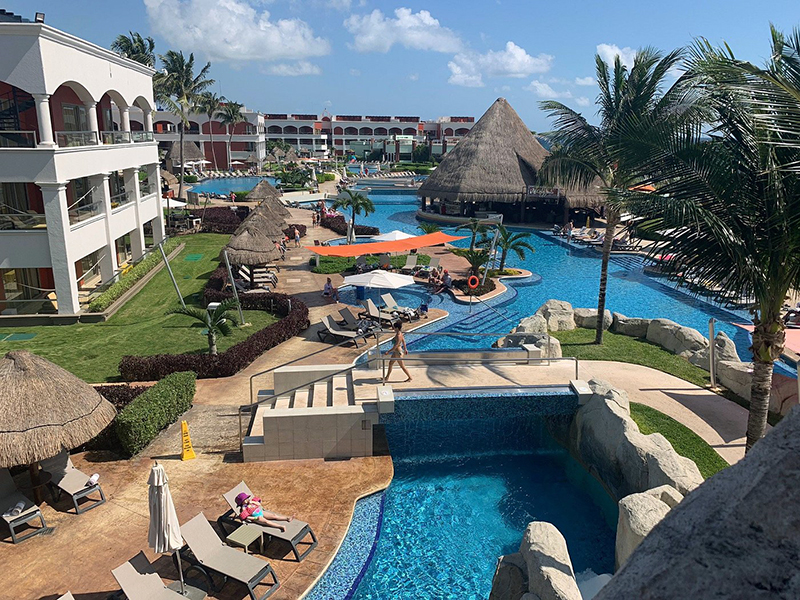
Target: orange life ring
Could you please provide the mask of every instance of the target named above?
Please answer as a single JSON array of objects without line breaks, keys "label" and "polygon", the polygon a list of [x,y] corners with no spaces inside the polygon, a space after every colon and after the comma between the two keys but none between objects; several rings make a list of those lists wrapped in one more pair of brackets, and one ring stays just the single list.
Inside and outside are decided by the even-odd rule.
[{"label": "orange life ring", "polygon": [[473,275],[468,278],[467,283],[467,284],[469,288],[474,290],[478,287],[480,282],[478,278],[474,275]]}]

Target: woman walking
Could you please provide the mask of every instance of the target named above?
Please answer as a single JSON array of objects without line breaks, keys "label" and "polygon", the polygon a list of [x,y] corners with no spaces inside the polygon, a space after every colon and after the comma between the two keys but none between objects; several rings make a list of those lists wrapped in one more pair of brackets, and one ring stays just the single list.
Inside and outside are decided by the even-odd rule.
[{"label": "woman walking", "polygon": [[392,371],[393,366],[396,362],[408,378],[403,382],[408,382],[412,381],[412,377],[404,364],[402,357],[408,353],[404,335],[402,332],[402,321],[397,321],[392,325],[395,331],[395,335],[393,339],[393,346],[386,354],[391,355],[387,372],[383,381],[384,385],[388,381]]}]

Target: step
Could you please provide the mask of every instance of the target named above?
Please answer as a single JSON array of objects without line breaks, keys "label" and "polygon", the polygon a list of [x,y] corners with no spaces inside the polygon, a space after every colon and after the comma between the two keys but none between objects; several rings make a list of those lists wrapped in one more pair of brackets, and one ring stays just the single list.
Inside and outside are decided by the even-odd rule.
[{"label": "step", "polygon": [[278,410],[283,409],[287,409],[292,408],[293,400],[291,396],[287,395],[283,395],[276,398],[272,408]]},{"label": "step", "polygon": [[333,406],[347,406],[351,404],[351,386],[347,376],[345,375],[338,375],[332,378],[332,402]]},{"label": "step", "polygon": [[260,405],[256,410],[255,417],[251,428],[247,435],[250,436],[263,436],[263,420],[264,416],[269,409],[266,405]]},{"label": "step", "polygon": [[301,388],[294,393],[294,408],[300,409],[307,408],[311,406],[311,390],[308,388]]},{"label": "step", "polygon": [[312,399],[313,407],[318,408],[324,407],[330,405],[329,390],[329,381],[325,381],[321,382],[313,383]]}]

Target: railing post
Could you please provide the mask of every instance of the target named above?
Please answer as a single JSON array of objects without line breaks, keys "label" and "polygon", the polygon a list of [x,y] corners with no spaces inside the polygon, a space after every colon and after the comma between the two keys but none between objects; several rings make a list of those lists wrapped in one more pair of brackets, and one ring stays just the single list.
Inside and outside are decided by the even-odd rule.
[{"label": "railing post", "polygon": [[713,317],[709,319],[709,363],[710,385],[712,390],[716,389],[716,359],[715,336],[715,320]]}]

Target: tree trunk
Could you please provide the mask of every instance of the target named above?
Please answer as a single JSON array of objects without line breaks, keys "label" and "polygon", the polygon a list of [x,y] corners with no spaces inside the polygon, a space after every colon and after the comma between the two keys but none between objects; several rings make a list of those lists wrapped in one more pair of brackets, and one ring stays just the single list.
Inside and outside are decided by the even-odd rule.
[{"label": "tree trunk", "polygon": [[209,330],[208,336],[209,352],[210,355],[217,355],[218,353],[217,348],[217,344],[216,335],[213,331]]},{"label": "tree trunk", "polygon": [[474,249],[477,236],[477,230],[476,230],[472,232],[470,246],[470,251],[473,251]]},{"label": "tree trunk", "polygon": [[351,224],[351,229],[350,233],[351,237],[350,243],[354,243],[356,241],[355,224],[355,208],[352,209]]},{"label": "tree trunk", "polygon": [[617,214],[615,210],[611,209],[607,205],[606,216],[607,222],[603,244],[601,264],[601,271],[598,298],[595,344],[602,344],[604,331],[603,327],[606,299],[608,272],[608,265],[614,237],[617,219]]},{"label": "tree trunk", "polygon": [[[179,180],[178,201],[181,201],[183,191],[184,183],[184,131],[185,127],[183,109],[181,112],[181,119],[179,138],[179,155],[180,169]],[[166,205],[169,209],[169,200]],[[169,220],[169,213],[168,218]]]},{"label": "tree trunk", "polygon": [[746,452],[750,450],[755,443],[765,435],[769,405],[774,361],[779,358],[784,348],[785,333],[783,324],[779,316],[779,311],[770,310],[766,314],[762,312],[754,319],[755,327],[752,337],[752,347],[754,359],[753,379],[751,385],[751,395],[747,429]]},{"label": "tree trunk", "polygon": [[217,163],[216,154],[213,139],[213,124],[212,120],[213,114],[209,118],[209,137],[211,146],[212,158],[215,172],[218,170]]},{"label": "tree trunk", "polygon": [[500,264],[499,267],[499,271],[503,271],[507,257],[508,250],[505,248],[502,249]]}]

